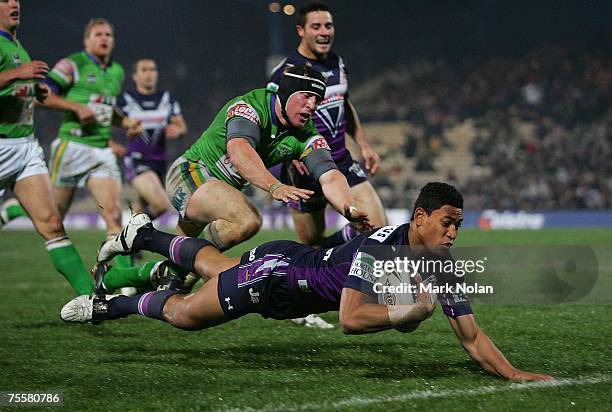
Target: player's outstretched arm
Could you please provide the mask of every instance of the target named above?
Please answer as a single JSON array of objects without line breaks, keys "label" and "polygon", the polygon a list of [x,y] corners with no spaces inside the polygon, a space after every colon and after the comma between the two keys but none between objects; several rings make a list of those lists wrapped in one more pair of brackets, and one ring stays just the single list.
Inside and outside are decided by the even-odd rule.
[{"label": "player's outstretched arm", "polygon": [[509,380],[517,381],[553,380],[553,377],[546,375],[523,371],[517,369],[507,360],[503,354],[480,328],[476,323],[474,317],[471,313],[470,315],[457,316],[457,318],[448,317],[450,323],[463,347],[472,359],[479,363],[481,367],[489,372]]},{"label": "player's outstretched arm", "polygon": [[268,171],[259,155],[246,138],[232,138],[227,144],[227,152],[233,165],[237,169],[241,176],[256,186],[266,191],[270,192],[274,199],[288,202],[290,198],[294,200],[307,199],[314,193],[312,191],[282,184]]},{"label": "player's outstretched arm", "polygon": [[367,214],[358,210],[352,206],[353,202],[348,183],[345,176],[338,169],[332,169],[322,174],[319,178],[319,182],[326,198],[333,207],[348,220],[353,223],[358,230],[363,231],[373,229],[368,219]]}]

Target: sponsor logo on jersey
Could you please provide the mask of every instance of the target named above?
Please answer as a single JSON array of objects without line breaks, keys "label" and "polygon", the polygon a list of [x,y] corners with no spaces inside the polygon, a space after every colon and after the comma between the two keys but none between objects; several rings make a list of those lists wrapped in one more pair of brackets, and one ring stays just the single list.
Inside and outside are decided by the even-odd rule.
[{"label": "sponsor logo on jersey", "polygon": [[382,297],[383,302],[387,305],[396,305],[397,301],[396,295],[394,293],[390,293],[391,290],[390,285],[391,287],[391,282],[387,279],[381,289],[384,291]]},{"label": "sponsor logo on jersey", "polygon": [[328,70],[330,71],[325,71],[321,72],[322,76],[326,78],[326,79],[330,77],[333,77],[334,73],[333,70]]},{"label": "sponsor logo on jersey", "polygon": [[74,79],[75,69],[75,65],[71,60],[67,59],[61,59],[55,66],[52,71],[54,73],[60,77],[64,81],[68,83],[72,83]]},{"label": "sponsor logo on jersey", "polygon": [[352,263],[351,267],[349,271],[349,276],[355,276],[371,283],[375,283],[378,280],[374,273],[374,265],[375,257],[363,252],[359,252],[355,258]]},{"label": "sponsor logo on jersey", "polygon": [[32,96],[34,91],[34,86],[29,84],[20,83],[16,83],[13,87],[13,95],[17,97],[25,97]]},{"label": "sponsor logo on jersey", "polygon": [[332,151],[324,137],[317,135],[312,138],[307,144],[306,148],[301,155],[299,159],[302,159],[309,155],[313,150],[320,149],[324,149],[330,151]]},{"label": "sponsor logo on jersey", "polygon": [[286,159],[291,157],[292,149],[287,146],[283,144],[279,144],[281,145],[277,146],[276,151],[278,155],[281,159]]},{"label": "sponsor logo on jersey", "polygon": [[87,76],[87,82],[92,83],[96,83],[96,75],[93,73],[89,73]]},{"label": "sponsor logo on jersey", "polygon": [[229,107],[227,111],[226,122],[231,119],[237,117],[241,117],[246,119],[260,126],[260,121],[259,116],[256,110],[250,105],[243,101],[239,101]]},{"label": "sponsor logo on jersey", "polygon": [[12,55],[12,58],[14,65],[19,66],[21,65],[21,61],[20,57],[18,53],[14,52]]},{"label": "sponsor logo on jersey", "polygon": [[89,103],[104,104],[104,105],[113,106],[116,104],[116,97],[112,96],[103,96],[95,93],[89,96]]}]

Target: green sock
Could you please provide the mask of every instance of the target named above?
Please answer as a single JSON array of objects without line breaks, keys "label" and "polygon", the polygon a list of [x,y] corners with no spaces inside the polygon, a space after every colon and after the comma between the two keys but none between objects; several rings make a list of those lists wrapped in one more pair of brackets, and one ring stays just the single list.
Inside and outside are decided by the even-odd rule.
[{"label": "green sock", "polygon": [[134,287],[140,290],[144,289],[148,290],[152,290],[153,286],[151,282],[151,273],[152,271],[160,261],[153,262],[148,262],[141,266],[125,267],[113,267],[104,275],[103,283],[107,290],[111,291],[125,287]]},{"label": "green sock", "polygon": [[77,295],[89,295],[93,293],[93,282],[88,272],[85,268],[82,259],[67,236],[62,237],[50,240],[44,243],[55,269],[63,275],[68,281]]},{"label": "green sock", "polygon": [[5,202],[0,204],[0,227],[18,217],[28,217],[27,213],[20,204],[17,199],[11,198]]},{"label": "green sock", "polygon": [[19,203],[15,203],[7,206],[5,210],[9,221],[10,221],[18,217],[28,217],[28,215],[21,205]]}]

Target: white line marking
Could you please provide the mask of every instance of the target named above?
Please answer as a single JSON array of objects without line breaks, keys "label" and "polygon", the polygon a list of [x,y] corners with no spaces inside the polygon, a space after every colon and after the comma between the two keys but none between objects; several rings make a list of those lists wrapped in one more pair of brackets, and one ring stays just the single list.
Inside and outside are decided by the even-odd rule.
[{"label": "white line marking", "polygon": [[401,395],[373,397],[366,398],[358,397],[352,397],[344,400],[332,401],[314,402],[301,404],[270,404],[260,409],[250,408],[238,408],[224,409],[225,412],[236,411],[256,412],[273,411],[289,411],[320,410],[346,408],[353,406],[359,406],[391,402],[403,402],[408,400],[451,397],[458,396],[483,395],[501,392],[506,392],[518,390],[525,390],[580,385],[592,385],[611,381],[612,377],[604,375],[587,377],[560,379],[549,381],[540,381],[516,383],[511,383],[504,386],[484,386],[471,389],[433,390],[417,391]]}]

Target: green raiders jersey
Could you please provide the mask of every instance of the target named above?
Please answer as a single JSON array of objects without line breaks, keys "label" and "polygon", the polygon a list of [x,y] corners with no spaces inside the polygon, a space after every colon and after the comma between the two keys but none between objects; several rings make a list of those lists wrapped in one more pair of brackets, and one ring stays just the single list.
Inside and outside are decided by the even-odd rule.
[{"label": "green raiders jersey", "polygon": [[237,117],[246,119],[256,124],[260,131],[260,140],[256,150],[266,167],[268,168],[288,160],[305,158],[313,149],[328,147],[310,119],[301,129],[280,127],[273,109],[276,96],[272,91],[264,89],[256,89],[233,99],[223,106],[209,127],[184,155],[190,161],[195,162],[200,161],[204,163],[212,175],[240,190],[247,186],[249,182],[240,175],[231,162],[227,152],[226,139],[227,125],[229,121]]},{"label": "green raiders jersey", "polygon": [[[34,92],[35,80],[18,80],[10,83],[0,90],[0,138],[18,138],[32,135],[34,131],[33,120]],[[0,72],[12,69],[20,66],[31,61],[30,57],[26,51],[17,40],[12,38],[8,33],[0,32]]]},{"label": "green raiders jersey", "polygon": [[124,70],[118,63],[114,62],[104,69],[95,58],[84,51],[82,51],[60,60],[50,72],[49,77],[59,89],[59,93],[64,95],[65,99],[86,105],[95,113],[96,121],[82,126],[76,114],[71,111],[64,112],[58,138],[77,142],[96,147],[106,147],[111,136],[113,113],[117,97],[120,93],[124,79]]}]

